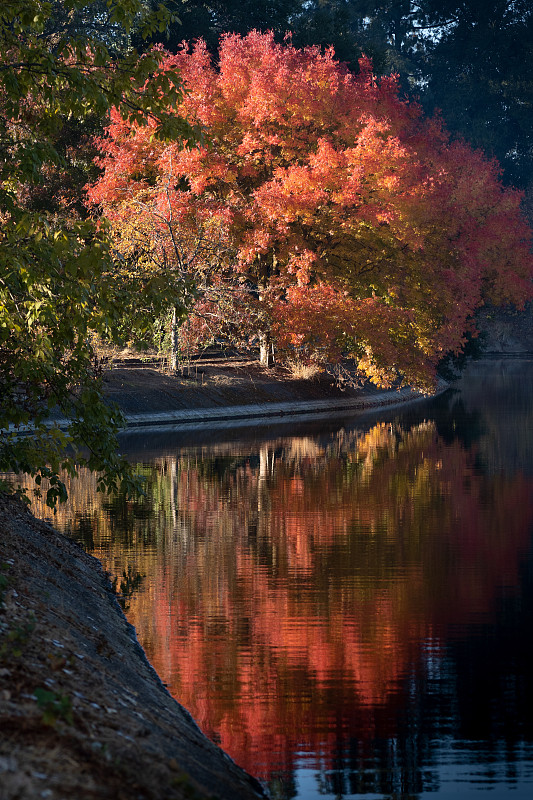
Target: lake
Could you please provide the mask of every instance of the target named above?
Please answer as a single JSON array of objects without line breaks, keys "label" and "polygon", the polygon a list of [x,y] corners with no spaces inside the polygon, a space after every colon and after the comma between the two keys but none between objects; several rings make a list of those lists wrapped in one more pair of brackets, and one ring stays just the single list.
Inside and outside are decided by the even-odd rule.
[{"label": "lake", "polygon": [[125,434],[122,448],[146,480],[146,497],[138,502],[96,495],[94,478],[85,472],[71,488],[71,503],[57,513],[54,524],[84,544],[116,579],[129,617],[149,658],[171,693],[191,711],[201,728],[241,765],[267,783],[274,798],[415,798],[437,793],[442,797],[469,798],[490,790],[493,797],[531,798],[533,784],[533,361],[510,360],[475,362],[453,390],[433,400],[372,415],[350,416],[251,429],[184,432],[154,430],[146,435]]}]

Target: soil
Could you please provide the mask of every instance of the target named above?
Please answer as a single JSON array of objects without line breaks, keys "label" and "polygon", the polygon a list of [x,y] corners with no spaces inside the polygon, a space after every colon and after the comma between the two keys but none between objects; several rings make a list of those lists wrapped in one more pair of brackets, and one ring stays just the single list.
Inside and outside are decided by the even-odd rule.
[{"label": "soil", "polygon": [[352,363],[346,361],[335,376],[323,371],[307,378],[298,378],[284,366],[262,367],[256,360],[236,356],[232,358],[214,358],[204,357],[191,362],[174,375],[159,364],[156,357],[150,355],[143,360],[125,353],[121,358],[114,361],[103,373],[104,393],[108,400],[117,404],[125,414],[145,414],[188,409],[205,409],[273,402],[286,402],[308,400],[340,399],[378,393],[377,388],[360,380]]}]

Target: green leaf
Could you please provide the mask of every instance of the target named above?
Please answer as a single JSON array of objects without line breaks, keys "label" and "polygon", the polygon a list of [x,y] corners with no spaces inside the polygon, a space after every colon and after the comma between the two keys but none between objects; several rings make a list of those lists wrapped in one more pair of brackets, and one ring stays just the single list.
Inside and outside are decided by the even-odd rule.
[{"label": "green leaf", "polygon": [[[98,39],[93,25],[96,0],[62,0],[61,8],[69,14],[57,14],[59,4],[32,0],[1,0],[0,9],[0,144],[3,156],[0,160],[0,390],[0,470],[33,474],[39,487],[46,476],[50,484],[45,497],[51,506],[66,499],[66,489],[58,474],[60,464],[73,474],[83,447],[89,465],[101,474],[101,485],[108,489],[118,486],[122,480],[132,487],[128,464],[116,455],[116,434],[122,419],[104,405],[88,331],[98,331],[119,339],[126,320],[159,312],[162,287],[143,297],[143,310],[136,312],[141,288],[134,280],[116,281],[108,226],[80,219],[59,201],[53,210],[35,201],[42,195],[56,202],[48,183],[62,169],[65,181],[80,181],[76,156],[69,161],[71,149],[77,154],[79,141],[64,141],[61,136],[75,128],[79,139],[86,139],[116,105],[126,119],[160,122],[169,116],[165,91],[180,90],[179,80],[159,74],[160,51],[141,56],[128,46],[128,32],[138,20],[149,30],[159,29],[171,16],[163,6],[148,14],[144,0],[110,0],[111,23]],[[61,432],[52,419],[59,412],[73,421],[68,435]],[[14,438],[9,426],[32,425],[32,434]],[[193,138],[194,130],[183,120],[181,125]],[[83,208],[82,188],[81,180],[77,204]],[[81,404],[81,394],[90,399]],[[67,445],[74,453],[66,456]]]}]

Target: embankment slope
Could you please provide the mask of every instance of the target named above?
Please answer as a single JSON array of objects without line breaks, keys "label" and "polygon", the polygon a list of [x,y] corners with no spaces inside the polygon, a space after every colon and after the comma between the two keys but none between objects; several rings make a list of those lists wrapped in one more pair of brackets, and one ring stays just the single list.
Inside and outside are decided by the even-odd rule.
[{"label": "embankment slope", "polygon": [[143,800],[180,798],[250,800],[264,796],[261,787],[202,734],[190,716],[169,694],[148,662],[120,608],[99,562],[46,523],[37,520],[19,503],[0,496],[0,556],[3,602],[0,618],[0,800],[39,798]]}]

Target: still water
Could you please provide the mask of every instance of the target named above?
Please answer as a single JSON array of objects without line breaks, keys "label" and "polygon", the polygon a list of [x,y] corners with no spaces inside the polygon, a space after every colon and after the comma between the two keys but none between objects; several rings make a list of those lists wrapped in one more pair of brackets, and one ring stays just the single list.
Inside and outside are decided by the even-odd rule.
[{"label": "still water", "polygon": [[510,360],[472,365],[456,390],[427,403],[368,417],[354,416],[300,426],[182,434],[167,431],[123,438],[123,449],[146,478],[147,498],[138,502],[102,499],[88,474],[72,487],[72,504],[53,520],[96,555],[123,588],[128,615],[150,660],[173,695],[189,709],[203,730],[240,764],[267,783],[274,798],[417,797],[438,792],[442,797],[471,798],[490,790],[492,797],[533,797],[533,361]]}]

